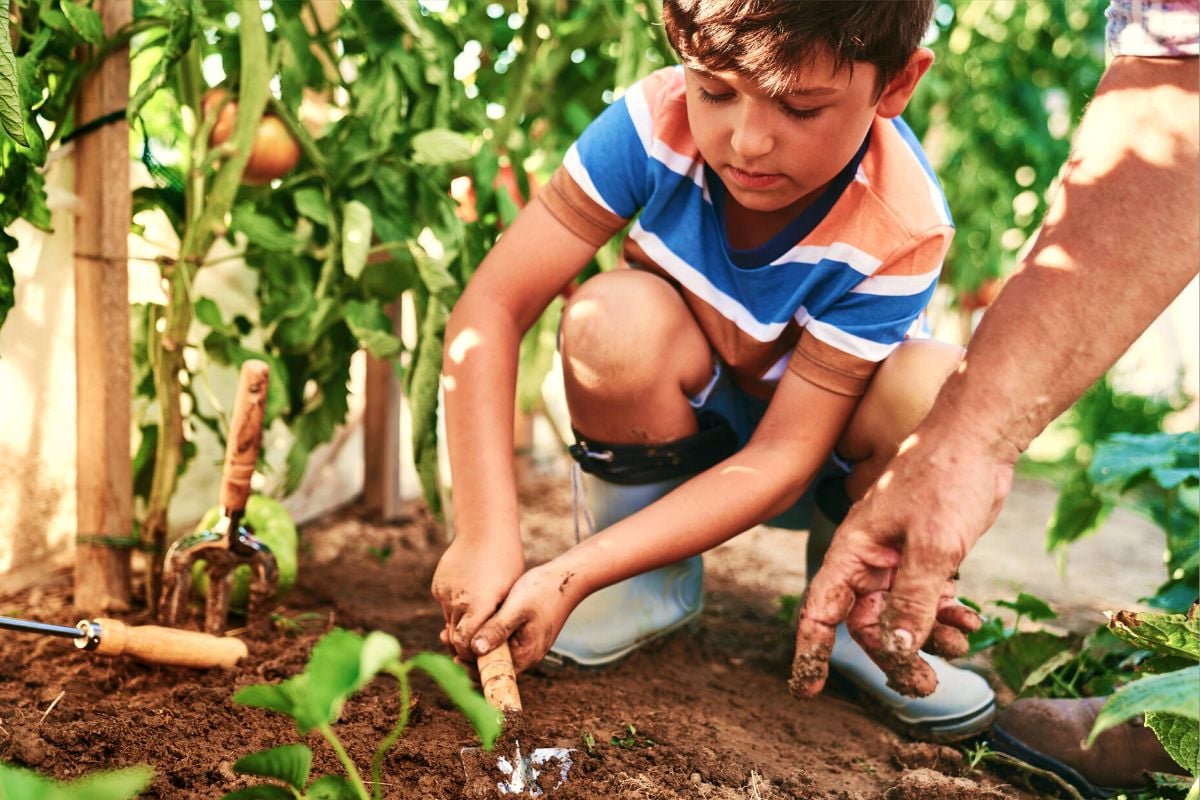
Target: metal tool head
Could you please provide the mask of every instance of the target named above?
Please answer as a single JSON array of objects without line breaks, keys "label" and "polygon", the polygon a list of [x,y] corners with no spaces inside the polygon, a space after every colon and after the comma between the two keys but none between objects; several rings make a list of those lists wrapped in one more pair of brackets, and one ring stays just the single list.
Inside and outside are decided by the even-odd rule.
[{"label": "metal tool head", "polygon": [[185,613],[195,564],[203,562],[208,578],[208,590],[205,602],[204,627],[206,632],[216,634],[225,630],[235,572],[241,565],[249,565],[250,571],[247,623],[252,628],[268,628],[269,607],[274,598],[278,579],[278,566],[270,548],[243,525],[234,525],[230,518],[224,516],[216,528],[191,534],[178,539],[168,551],[160,608],[164,624],[176,625]]}]

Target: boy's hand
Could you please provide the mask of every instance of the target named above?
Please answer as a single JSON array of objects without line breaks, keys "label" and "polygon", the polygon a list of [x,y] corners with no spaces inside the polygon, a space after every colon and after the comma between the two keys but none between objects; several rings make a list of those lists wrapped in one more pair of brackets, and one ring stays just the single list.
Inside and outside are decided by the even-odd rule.
[{"label": "boy's hand", "polygon": [[459,660],[473,661],[475,656],[471,648],[471,641],[477,630],[497,609],[524,570],[524,556],[519,542],[513,547],[490,545],[484,554],[478,547],[459,537],[452,542],[438,563],[432,582],[432,594],[441,606],[445,622],[440,638],[455,654]]},{"label": "boy's hand", "polygon": [[515,583],[498,611],[478,629],[472,641],[473,657],[488,652],[502,642],[508,640],[515,669],[519,673],[540,662],[556,639],[571,612],[582,598],[567,590],[571,575],[550,562],[528,571]]},{"label": "boy's hand", "polygon": [[808,588],[797,631],[797,646],[790,687],[796,696],[813,697],[824,687],[836,626],[844,620],[856,640],[889,677],[889,686],[906,695],[919,696],[930,694],[938,684],[931,668],[917,655],[920,648],[952,657],[964,653],[965,633],[979,628],[978,616],[954,600],[954,578],[968,551],[994,520],[1011,486],[1012,466],[972,447],[961,437],[927,432],[910,440],[840,526],[820,568]]}]

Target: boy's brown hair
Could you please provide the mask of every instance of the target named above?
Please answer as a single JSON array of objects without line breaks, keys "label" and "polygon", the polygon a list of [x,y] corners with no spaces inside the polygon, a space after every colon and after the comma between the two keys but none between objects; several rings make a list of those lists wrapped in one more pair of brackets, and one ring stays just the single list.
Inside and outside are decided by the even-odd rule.
[{"label": "boy's brown hair", "polygon": [[876,98],[919,46],[932,18],[935,0],[663,0],[663,18],[668,39],[686,66],[712,72],[732,71],[752,79],[768,94],[783,94],[794,88],[795,75],[814,60],[822,47],[828,48],[838,71],[859,61],[875,64],[877,71]]}]

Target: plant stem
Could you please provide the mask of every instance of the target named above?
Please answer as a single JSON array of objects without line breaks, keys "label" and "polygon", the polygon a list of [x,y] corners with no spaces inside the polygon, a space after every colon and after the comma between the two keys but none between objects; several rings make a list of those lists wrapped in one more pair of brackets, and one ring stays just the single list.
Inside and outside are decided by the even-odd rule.
[{"label": "plant stem", "polygon": [[350,758],[344,747],[328,723],[322,723],[317,729],[331,746],[345,770],[361,800],[371,800],[366,788],[353,762]]},{"label": "plant stem", "polygon": [[400,705],[397,723],[387,737],[382,741],[377,749],[372,762],[372,776],[374,796],[374,800],[381,800],[382,783],[381,782],[382,764],[387,752],[398,740],[408,724],[410,710],[410,688],[407,675],[408,669],[402,665],[396,665],[396,668],[387,670],[396,677],[400,685],[399,694]]}]

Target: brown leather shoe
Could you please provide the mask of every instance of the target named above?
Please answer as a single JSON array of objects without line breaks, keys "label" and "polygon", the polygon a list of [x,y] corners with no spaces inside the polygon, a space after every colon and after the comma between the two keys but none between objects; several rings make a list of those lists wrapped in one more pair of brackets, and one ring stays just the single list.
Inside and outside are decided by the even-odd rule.
[{"label": "brown leather shoe", "polygon": [[1103,732],[1088,750],[1083,745],[1107,697],[1079,699],[1023,699],[1015,701],[1000,713],[989,737],[994,749],[1016,757],[1034,766],[1052,771],[1069,782],[1086,797],[1107,798],[1121,790],[1144,788],[1148,784],[1146,772],[1184,773],[1162,747],[1152,730],[1143,726],[1140,717]]}]

